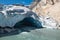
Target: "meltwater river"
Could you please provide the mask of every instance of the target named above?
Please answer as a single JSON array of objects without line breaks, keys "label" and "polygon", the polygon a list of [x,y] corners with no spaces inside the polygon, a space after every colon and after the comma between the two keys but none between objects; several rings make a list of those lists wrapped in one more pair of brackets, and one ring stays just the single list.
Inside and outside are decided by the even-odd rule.
[{"label": "meltwater river", "polygon": [[[22,32],[21,31],[20,29],[20,32],[22,33],[17,34],[17,35],[6,36],[4,37],[0,37],[0,40],[60,40],[60,30],[54,29],[50,29],[42,28],[44,29],[39,29],[27,28],[23,28],[26,30],[30,30],[30,32]],[[7,33],[7,35],[8,35],[8,34]]]}]

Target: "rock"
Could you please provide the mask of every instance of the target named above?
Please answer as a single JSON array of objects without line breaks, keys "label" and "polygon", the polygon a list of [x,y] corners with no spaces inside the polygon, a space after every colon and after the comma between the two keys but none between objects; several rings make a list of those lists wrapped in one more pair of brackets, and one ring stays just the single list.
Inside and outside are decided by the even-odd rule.
[{"label": "rock", "polygon": [[[41,16],[46,17],[48,15],[54,20],[58,23],[56,24],[59,25],[60,21],[60,0],[41,0],[38,4],[37,2],[37,6],[36,4],[32,10],[33,12],[37,13],[38,16]],[[59,27],[59,26],[58,25],[58,27]]]}]

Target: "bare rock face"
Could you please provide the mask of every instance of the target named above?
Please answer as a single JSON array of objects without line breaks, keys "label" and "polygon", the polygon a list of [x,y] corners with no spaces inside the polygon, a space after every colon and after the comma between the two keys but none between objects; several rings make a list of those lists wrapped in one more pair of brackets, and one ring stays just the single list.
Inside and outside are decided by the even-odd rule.
[{"label": "bare rock face", "polygon": [[51,17],[49,18],[55,19],[51,21],[56,21],[57,25],[60,25],[60,0],[42,0],[38,3],[37,4],[32,10],[32,11],[37,13],[38,16],[43,16],[45,18],[47,15]]},{"label": "bare rock face", "polygon": [[39,2],[35,2],[38,3],[34,6],[35,5],[31,5],[35,7],[32,9],[32,10],[38,14],[44,13],[45,15],[47,8],[48,10],[51,6],[55,5],[55,4],[60,2],[60,0],[42,0]]}]

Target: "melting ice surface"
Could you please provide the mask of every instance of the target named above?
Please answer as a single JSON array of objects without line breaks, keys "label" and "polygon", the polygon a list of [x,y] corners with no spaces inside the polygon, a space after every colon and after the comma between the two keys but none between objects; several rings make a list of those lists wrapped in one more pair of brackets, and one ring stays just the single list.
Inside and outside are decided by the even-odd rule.
[{"label": "melting ice surface", "polygon": [[[22,7],[21,6],[11,6],[11,8],[9,8],[9,6],[6,6],[6,8],[3,9],[3,11],[0,11],[0,16],[1,18],[0,18],[0,26],[7,26],[10,25],[10,26],[13,26],[15,22],[20,21],[25,18],[25,15],[22,14],[26,14],[27,11],[29,11],[29,9],[28,8]],[[23,12],[21,13],[21,12],[18,13],[18,12],[16,12],[17,9],[19,11],[20,10],[20,11],[23,10]],[[19,15],[19,13],[21,14]],[[14,20],[16,21],[14,22]],[[15,10],[15,11],[12,11]],[[16,14],[17,13],[17,14]],[[24,17],[23,16],[24,16]],[[17,18],[17,19],[16,18]],[[16,19],[16,20],[15,19]]]},{"label": "melting ice surface", "polygon": [[[40,24],[41,25],[41,23],[40,22],[37,22],[38,16],[33,12],[30,9],[27,8],[22,6],[16,6],[16,5],[4,5],[4,6],[2,6],[3,7],[3,10],[0,11],[0,26],[5,27],[5,26],[13,27],[17,23],[23,20],[24,18],[27,18],[28,21],[30,19],[31,21],[30,22],[32,21],[35,24],[35,22],[38,23],[36,25]],[[36,20],[36,21],[34,22],[33,20]],[[31,20],[30,17],[31,17]],[[28,17],[28,18],[27,17]],[[26,21],[27,22],[27,21]],[[41,27],[42,27],[42,26]]]}]

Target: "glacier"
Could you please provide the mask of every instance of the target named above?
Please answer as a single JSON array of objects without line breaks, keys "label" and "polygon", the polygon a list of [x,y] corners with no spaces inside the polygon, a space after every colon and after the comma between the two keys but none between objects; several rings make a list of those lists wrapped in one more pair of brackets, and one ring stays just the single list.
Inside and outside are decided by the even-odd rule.
[{"label": "glacier", "polygon": [[[31,20],[35,25],[34,21],[36,21],[36,25],[38,25],[42,27],[41,24],[38,19],[40,18],[36,15],[37,14],[31,11],[31,10],[26,7],[22,6],[10,5],[3,5],[2,8],[3,6],[3,10],[0,11],[0,26],[5,27],[7,26],[12,27],[17,23],[23,20],[23,19],[28,17],[29,18],[32,17],[30,18],[34,20],[33,21]],[[28,19],[28,20],[29,20],[30,19]]]}]

